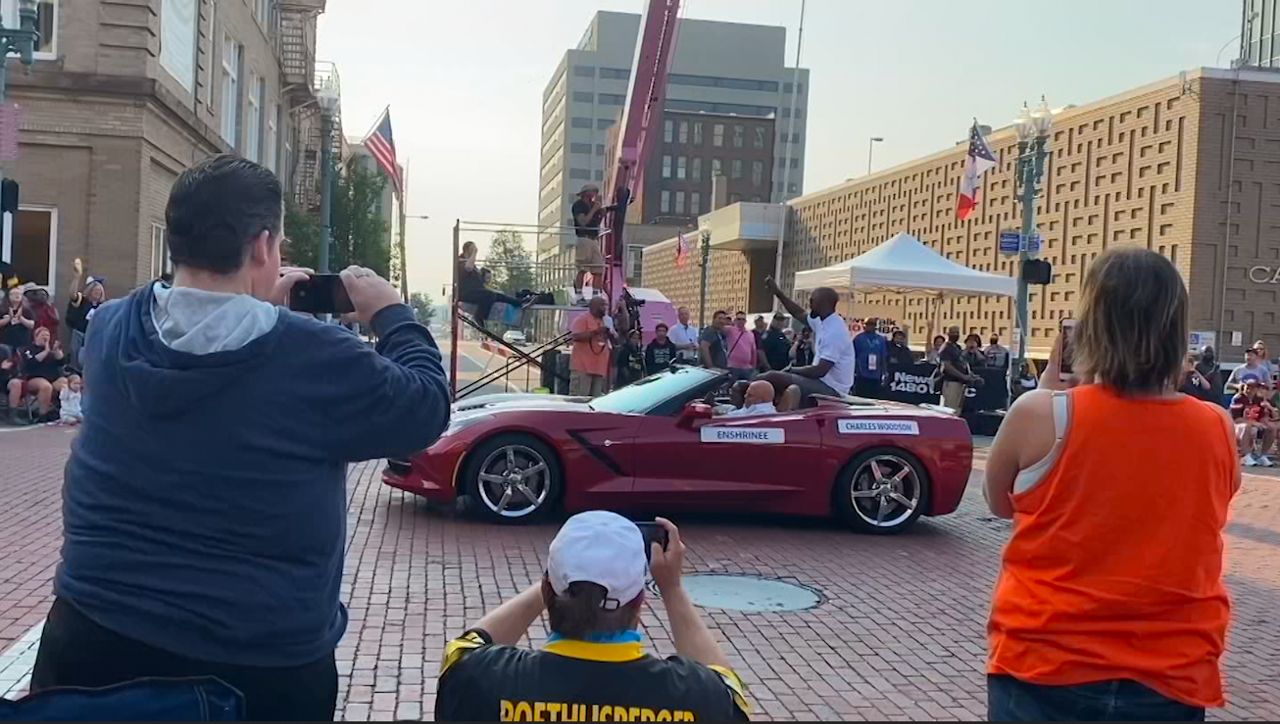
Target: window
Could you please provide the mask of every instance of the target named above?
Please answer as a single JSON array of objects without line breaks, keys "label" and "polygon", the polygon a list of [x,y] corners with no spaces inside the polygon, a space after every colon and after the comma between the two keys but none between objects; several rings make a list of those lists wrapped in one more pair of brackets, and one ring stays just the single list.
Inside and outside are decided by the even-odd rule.
[{"label": "window", "polygon": [[765,148],[766,130],[765,126],[758,126],[754,128],[754,143],[753,145],[755,149],[761,149]]},{"label": "window", "polygon": [[615,123],[615,119],[609,118],[602,118],[596,120],[596,130],[605,130],[611,127]]},{"label": "window", "polygon": [[271,0],[255,0],[255,13],[259,23],[265,30],[269,27]]},{"label": "window", "polygon": [[681,190],[677,190],[675,193],[675,200],[674,213],[681,215],[685,214],[685,191]]},{"label": "window", "polygon": [[172,267],[167,240],[167,227],[161,224],[153,223],[151,227],[151,279],[157,279],[172,271]]},{"label": "window", "polygon": [[745,104],[676,99],[668,99],[665,104],[665,110],[698,113],[706,113],[724,115],[733,115],[744,117],[773,118],[777,115],[777,108],[773,106],[764,106]]},{"label": "window", "polygon": [[571,127],[576,128],[585,128],[589,129],[593,126],[593,122],[591,118],[579,117],[573,117],[571,120]]},{"label": "window", "polygon": [[242,47],[228,34],[223,36],[222,55],[221,133],[224,139],[234,147],[239,147],[238,128],[240,117],[240,100],[239,93],[240,61]]},{"label": "window", "polygon": [[722,160],[718,158],[713,158],[711,161],[711,178],[713,179],[722,174]]},{"label": "window", "polygon": [[197,41],[198,0],[163,0],[161,10],[161,29],[160,65],[188,91],[193,92],[195,88]]},{"label": "window", "polygon": [[248,83],[247,125],[244,156],[250,160],[261,163],[261,155],[263,98],[265,94],[265,81],[255,71],[250,71]]},{"label": "window", "polygon": [[794,194],[799,192],[798,184],[793,182],[788,184],[788,193]]},{"label": "window", "polygon": [[732,159],[730,177],[733,179],[738,179],[742,177],[743,169],[743,164],[742,159]]},{"label": "window", "polygon": [[671,120],[665,120],[663,128],[663,141],[669,144],[673,142],[674,126],[674,122]]},{"label": "window", "polygon": [[[56,48],[59,0],[40,0],[37,4],[37,16],[36,29],[41,34],[34,52],[37,60],[52,60],[57,58]],[[6,28],[16,28],[20,27],[19,12],[19,0],[1,0],[0,5],[0,16]],[[16,53],[9,56],[16,57]]]},{"label": "window", "polygon": [[798,169],[800,164],[800,159],[798,157],[789,159],[789,164],[791,169]]},{"label": "window", "polygon": [[630,76],[630,69],[602,68],[599,69],[599,77],[603,79],[629,80]]},{"label": "window", "polygon": [[779,88],[779,83],[775,81],[769,81],[720,77],[671,73],[668,77],[668,84],[704,87],[714,87],[777,93]]},{"label": "window", "polygon": [[700,121],[693,123],[693,141],[694,145],[701,146],[703,143],[703,125]]},{"label": "window", "polygon": [[764,162],[757,160],[752,162],[751,177],[753,187],[760,187],[763,183]]},{"label": "window", "polygon": [[281,114],[281,107],[278,102],[272,101],[270,109],[267,115],[267,128],[264,152],[264,164],[275,173],[279,167],[278,150],[279,128],[282,119]]},{"label": "window", "polygon": [[700,205],[701,195],[699,191],[693,191],[690,193],[689,208],[689,213],[692,215],[697,215],[701,213]]},{"label": "window", "polygon": [[592,152],[592,144],[588,143],[570,143],[570,153],[591,154]]},{"label": "window", "polygon": [[688,144],[688,139],[689,123],[686,121],[680,121],[678,128],[678,142],[681,144]]},{"label": "window", "polygon": [[32,282],[49,290],[52,296],[54,282],[52,271],[55,262],[56,250],[57,210],[48,208],[21,207],[13,218],[10,259],[15,276],[25,282]]},{"label": "window", "polygon": [[575,91],[572,95],[573,102],[592,103],[594,99],[594,94],[588,91]]},{"label": "window", "polygon": [[670,206],[671,202],[670,195],[670,191],[666,190],[662,190],[660,193],[660,213],[670,213]]},{"label": "window", "polygon": [[604,144],[596,144],[595,149],[595,154],[599,156],[604,156]]},{"label": "window", "polygon": [[588,180],[591,179],[591,173],[589,169],[570,169],[569,176],[572,179]]},{"label": "window", "polygon": [[733,131],[732,140],[734,148],[742,148],[744,141],[744,129],[742,125],[735,124],[733,127]]},{"label": "window", "polygon": [[686,179],[686,169],[687,159],[685,156],[681,156],[676,159],[676,179]]},{"label": "window", "polygon": [[594,78],[595,74],[595,68],[591,66],[575,66],[573,69],[573,74],[577,77],[581,77]]},{"label": "window", "polygon": [[621,106],[625,104],[626,95],[620,94],[614,94],[600,93],[598,96],[598,103],[602,105],[606,105]]},{"label": "window", "polygon": [[594,170],[594,181],[601,181],[603,178],[603,170]]},{"label": "window", "polygon": [[633,286],[639,286],[641,282],[643,255],[644,246],[632,245],[628,245],[627,248],[625,274],[629,284]]},{"label": "window", "polygon": [[712,145],[715,147],[722,147],[724,142],[724,132],[725,128],[723,124],[713,124],[713,134]]},{"label": "window", "polygon": [[694,181],[701,181],[702,175],[702,159],[699,157],[695,157],[691,159],[690,179]]},{"label": "window", "polygon": [[662,178],[667,179],[671,178],[672,174],[672,158],[669,154],[662,157]]}]

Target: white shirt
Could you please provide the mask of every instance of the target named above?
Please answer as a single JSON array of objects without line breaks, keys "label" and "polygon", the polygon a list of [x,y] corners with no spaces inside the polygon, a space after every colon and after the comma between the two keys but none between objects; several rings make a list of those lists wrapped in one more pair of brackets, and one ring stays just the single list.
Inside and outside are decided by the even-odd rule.
[{"label": "white shirt", "polygon": [[678,348],[687,345],[693,345],[692,349],[682,349],[678,352],[680,359],[696,359],[698,351],[700,329],[696,325],[678,323],[669,329],[668,337]]},{"label": "white shirt", "polygon": [[808,323],[815,335],[815,361],[826,359],[834,364],[826,375],[820,380],[838,394],[847,395],[854,384],[855,355],[847,325],[839,314],[832,313],[825,320],[812,315],[808,319]]},{"label": "white shirt", "polygon": [[756,405],[745,406],[739,409],[734,409],[724,414],[723,417],[742,417],[762,415],[769,415],[778,414],[775,405],[770,401],[754,404]]}]

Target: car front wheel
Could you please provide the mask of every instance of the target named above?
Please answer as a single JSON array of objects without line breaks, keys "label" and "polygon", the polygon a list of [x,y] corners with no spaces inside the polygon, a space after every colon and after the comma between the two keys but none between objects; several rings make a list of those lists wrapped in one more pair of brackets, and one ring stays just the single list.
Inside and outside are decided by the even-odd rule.
[{"label": "car front wheel", "polygon": [[917,460],[905,451],[889,448],[881,448],[863,452],[847,466],[836,483],[836,510],[844,520],[856,530],[876,534],[891,534],[901,532],[914,523],[927,506],[929,497],[929,481],[927,475]]},{"label": "car front wheel", "polygon": [[496,522],[513,523],[534,519],[544,514],[555,505],[560,493],[562,478],[558,461],[550,448],[532,436],[516,434],[495,437],[483,443],[470,456],[464,479],[475,508],[481,516]]}]

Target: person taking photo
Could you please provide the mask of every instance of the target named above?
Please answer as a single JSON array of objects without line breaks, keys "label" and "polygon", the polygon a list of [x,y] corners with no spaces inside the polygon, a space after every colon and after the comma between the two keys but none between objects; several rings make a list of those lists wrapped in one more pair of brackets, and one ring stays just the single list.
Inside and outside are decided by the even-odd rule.
[{"label": "person taking photo", "polygon": [[357,316],[378,338],[376,350],[345,328],[285,309],[293,285],[309,278],[307,272],[280,268],[285,192],[273,172],[244,158],[222,154],[197,163],[176,179],[165,210],[174,282],[152,282],[98,309],[84,344],[84,420],[66,465],[63,492],[63,545],[54,583],[54,602],[44,625],[31,681],[33,693],[57,687],[103,687],[142,678],[217,677],[243,694],[249,720],[327,720],[333,718],[338,686],[335,649],[348,623],[341,592],[347,512],[347,463],[411,454],[432,444],[449,423],[450,393],[437,346],[392,285],[366,268],[350,267],[340,274]]},{"label": "person taking photo", "polygon": [[[438,678],[435,719],[442,721],[746,721],[750,710],[745,687],[700,617],[680,582],[685,549],[675,524],[660,518],[656,521],[667,533],[666,547],[655,541],[648,549],[638,525],[609,511],[588,511],[567,520],[551,543],[544,578],[488,614],[447,645]],[[646,653],[639,627],[644,602],[646,569],[658,588],[676,655],[663,659]],[[551,636],[540,651],[516,647],[531,626],[545,611]]]},{"label": "person taking photo", "polygon": [[1178,393],[1188,335],[1188,294],[1180,273],[1168,259],[1145,249],[1108,250],[1093,260],[1083,281],[1078,320],[1072,334],[1074,377],[1061,374],[1063,337],[1058,338],[1038,388],[1019,397],[1004,420],[989,453],[984,490],[992,514],[1013,520],[1012,535],[1004,551],[988,624],[988,708],[991,721],[1204,720],[1205,708],[1224,705],[1221,663],[1231,609],[1223,578],[1223,534],[1229,506],[1240,485],[1234,428],[1224,409]]}]

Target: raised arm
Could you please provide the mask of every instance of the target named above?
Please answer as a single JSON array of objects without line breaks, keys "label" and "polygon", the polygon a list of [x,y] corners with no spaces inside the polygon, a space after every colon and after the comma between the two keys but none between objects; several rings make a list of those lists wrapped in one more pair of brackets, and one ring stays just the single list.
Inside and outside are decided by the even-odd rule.
[{"label": "raised arm", "polygon": [[682,586],[682,568],[685,549],[676,526],[664,518],[656,518],[657,522],[668,530],[668,548],[663,550],[660,544],[654,543],[652,548],[650,572],[661,594],[661,600],[666,611],[674,645],[679,655],[705,665],[729,668],[728,659],[703,621]]},{"label": "raised arm", "polygon": [[808,319],[809,313],[805,309],[783,293],[771,275],[765,278],[765,287],[773,296],[777,298],[785,309],[796,319]]}]

